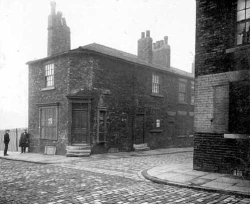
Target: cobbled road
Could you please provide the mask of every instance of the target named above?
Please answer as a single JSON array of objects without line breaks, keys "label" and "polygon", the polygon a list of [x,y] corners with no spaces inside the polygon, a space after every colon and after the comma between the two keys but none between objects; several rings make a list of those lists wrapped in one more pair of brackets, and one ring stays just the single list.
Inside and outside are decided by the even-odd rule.
[{"label": "cobbled road", "polygon": [[141,171],[158,165],[163,165],[173,163],[192,162],[192,153],[178,153],[174,154],[141,157],[115,158],[109,157],[90,160],[80,160],[59,164],[39,164],[9,160],[0,159],[0,204],[17,203],[22,203],[40,204],[44,203],[51,204],[67,204],[74,203],[97,204],[105,203],[108,204],[156,204],[160,203],[169,204],[195,204],[230,203],[245,204],[250,203],[250,199],[217,193],[212,193],[190,189],[153,183],[144,179],[140,174]]}]

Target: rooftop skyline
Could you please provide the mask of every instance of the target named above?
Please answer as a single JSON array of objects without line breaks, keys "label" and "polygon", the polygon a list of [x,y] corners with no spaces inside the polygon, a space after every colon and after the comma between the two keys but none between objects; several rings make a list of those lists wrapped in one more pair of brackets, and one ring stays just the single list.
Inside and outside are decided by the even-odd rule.
[{"label": "rooftop skyline", "polygon": [[[173,0],[166,1],[162,0],[155,1],[151,0],[109,0],[105,1],[97,0],[74,0],[70,2],[63,0],[58,0],[56,3],[56,10],[62,12],[71,31],[71,49],[93,43],[96,43],[137,55],[137,42],[141,35],[141,32],[150,31],[153,42],[164,39],[164,36],[168,36],[171,49],[171,66],[191,73],[194,52],[195,38],[195,0],[178,0],[178,2]],[[12,0],[2,0],[0,3],[0,24],[3,29],[0,40],[0,52],[4,58],[4,64],[0,69],[0,129],[27,126],[28,110],[28,67],[25,63],[32,60],[47,57],[47,30],[48,16],[50,13],[50,1]]]}]

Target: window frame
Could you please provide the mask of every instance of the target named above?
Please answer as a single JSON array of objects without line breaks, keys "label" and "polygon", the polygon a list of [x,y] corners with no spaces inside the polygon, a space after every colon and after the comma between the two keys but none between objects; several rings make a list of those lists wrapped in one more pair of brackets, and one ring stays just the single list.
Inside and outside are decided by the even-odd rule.
[{"label": "window frame", "polygon": [[[178,102],[181,103],[185,103],[186,105],[187,101],[187,82],[183,80],[179,80],[178,89]],[[182,93],[184,96],[184,100],[181,100],[180,96],[181,96]],[[182,91],[181,85],[185,85],[184,86]]]},{"label": "window frame", "polygon": [[[105,108],[99,108],[97,111],[97,141],[98,143],[102,142],[106,142],[107,125],[107,109]],[[100,122],[103,121],[103,140],[100,140]],[[103,118],[104,116],[103,120],[100,120],[101,113],[102,111],[104,113]]]},{"label": "window frame", "polygon": [[194,89],[194,81],[191,81],[191,97],[190,104],[193,105],[194,105],[195,96]]},{"label": "window frame", "polygon": [[[40,105],[39,108],[39,138],[43,140],[54,140],[52,141],[58,140],[58,123],[59,115],[58,117],[59,112],[59,108],[58,103],[54,103],[56,104],[44,105]],[[43,125],[42,122],[43,111],[51,109],[56,112],[53,114],[55,117],[52,121],[53,125],[47,125],[49,124]],[[43,129],[50,128],[54,128],[54,136],[47,137],[42,135]],[[45,130],[44,132],[46,132]],[[46,121],[46,118],[45,119]],[[53,132],[53,129],[52,130]]]},{"label": "window frame", "polygon": [[45,88],[53,88],[55,85],[55,74],[54,76],[55,71],[55,67],[54,63],[47,63],[46,65],[45,63],[44,71],[45,71],[44,75],[45,79],[44,77]]},{"label": "window frame", "polygon": [[[238,46],[248,44],[250,43],[250,0],[237,0],[236,17],[237,26],[236,27],[236,45]],[[244,7],[240,8],[239,7],[240,3],[238,2],[244,2]],[[244,12],[244,16],[243,18],[239,18],[242,16],[238,15],[241,13]]]},{"label": "window frame", "polygon": [[159,96],[160,92],[161,85],[160,82],[160,75],[153,73],[152,76],[152,94],[156,94],[156,95],[158,94]]}]

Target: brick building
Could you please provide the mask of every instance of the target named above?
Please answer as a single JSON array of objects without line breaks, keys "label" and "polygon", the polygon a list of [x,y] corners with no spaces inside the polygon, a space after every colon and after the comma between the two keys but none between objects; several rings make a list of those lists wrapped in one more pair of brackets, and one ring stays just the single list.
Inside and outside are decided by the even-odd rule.
[{"label": "brick building", "polygon": [[196,0],[197,7],[196,26],[196,48],[195,71],[195,119],[194,124],[195,128],[194,147],[194,169],[198,170],[231,173],[237,175],[247,175],[250,154],[249,137],[250,129],[249,127],[250,119],[249,115],[250,111],[249,105],[250,99],[249,79],[250,51],[249,41],[250,43],[249,32],[250,18],[249,14],[250,0],[222,0],[218,1],[204,0]]},{"label": "brick building", "polygon": [[35,152],[44,152],[45,146],[52,146],[56,147],[57,154],[83,156],[90,153],[100,153],[110,151],[130,151],[134,149],[147,148],[153,149],[167,147],[192,146],[194,111],[194,78],[192,74],[177,69],[170,66],[170,48],[167,37],[154,44],[149,31],[143,32],[138,42],[138,56],[94,43],[70,50],[70,30],[60,12],[55,13],[55,4],[52,3],[49,17],[48,38],[48,56],[42,59],[28,62],[29,68],[29,132],[31,136],[31,150]]}]

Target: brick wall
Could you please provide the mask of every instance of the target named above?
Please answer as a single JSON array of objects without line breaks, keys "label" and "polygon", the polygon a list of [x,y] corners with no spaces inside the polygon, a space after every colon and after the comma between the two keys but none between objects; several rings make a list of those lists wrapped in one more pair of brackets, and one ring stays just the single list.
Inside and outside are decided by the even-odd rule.
[{"label": "brick wall", "polygon": [[244,162],[248,163],[247,162],[249,151],[249,140],[241,140],[225,139],[223,134],[211,133],[195,133],[194,142],[194,155],[193,168],[196,170],[225,173],[229,173],[233,174],[233,170],[240,168]]},{"label": "brick wall", "polygon": [[[29,132],[31,135],[31,151],[36,152],[44,152],[44,147],[47,145],[57,146],[57,154],[66,154],[66,146],[68,143],[68,101],[66,97],[67,92],[68,88],[68,65],[69,61],[70,61],[68,57],[63,57],[65,58],[55,59],[51,61],[45,61],[40,63],[34,64],[29,67],[29,121],[28,119]],[[54,141],[44,139],[40,139],[39,124],[39,106],[43,104],[48,104],[59,103],[58,134],[58,139]],[[43,90],[45,87],[45,63],[50,63],[48,62],[53,62],[55,67],[55,89],[47,90]]]},{"label": "brick wall", "polygon": [[196,46],[195,67],[196,65],[195,73],[197,77],[201,75],[219,73],[231,70],[233,67],[232,58],[230,54],[225,54],[225,50],[234,47],[235,39],[236,15],[236,1],[232,0],[222,0],[218,1],[212,0],[197,0],[196,3]]},{"label": "brick wall", "polygon": [[[52,145],[57,147],[58,153],[64,154],[65,150],[65,146],[69,143],[70,131],[68,126],[70,122],[69,102],[66,96],[72,94],[82,91],[93,96],[91,103],[91,124],[90,135],[94,148],[93,153],[106,152],[97,142],[97,111],[100,106],[107,109],[107,120],[108,124],[107,135],[107,142],[108,146],[118,146],[120,151],[124,151],[131,150],[135,137],[134,126],[138,111],[141,107],[145,112],[145,141],[151,149],[173,146],[191,146],[193,138],[188,136],[193,133],[193,115],[194,107],[190,104],[191,98],[191,84],[192,78],[182,76],[161,70],[142,65],[132,63],[122,60],[96,54],[74,53],[52,59],[50,58],[41,62],[35,63],[30,66],[29,103],[29,129],[33,137],[33,141],[32,145],[33,151],[44,152],[44,145]],[[59,103],[58,141],[53,141],[40,139],[39,126],[39,104],[54,103]],[[44,86],[44,65],[52,61],[55,65],[55,89],[49,90],[41,90]],[[185,79],[187,86],[187,103],[178,103],[179,78]],[[152,94],[152,74],[156,74],[160,76],[160,94]],[[115,145],[113,140],[116,136],[120,138]],[[160,120],[160,127],[156,127],[156,120]],[[176,129],[183,129],[182,134],[178,135],[180,132]]]},{"label": "brick wall", "polygon": [[236,46],[237,15],[236,11],[237,5],[237,0],[223,0],[219,1],[201,0],[197,0],[196,31],[196,33],[195,80],[195,119],[194,124],[195,128],[194,149],[194,169],[208,171],[232,173],[232,168],[240,168],[240,160],[247,161],[249,152],[249,140],[233,139],[228,139],[224,138],[224,134],[234,132],[230,121],[235,120],[229,115],[232,115],[230,106],[232,99],[230,84],[241,81],[248,80],[249,72],[245,70],[249,68],[249,45],[243,46]]}]

